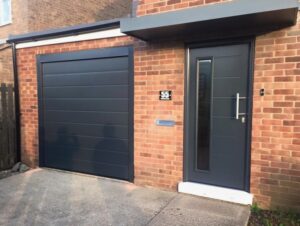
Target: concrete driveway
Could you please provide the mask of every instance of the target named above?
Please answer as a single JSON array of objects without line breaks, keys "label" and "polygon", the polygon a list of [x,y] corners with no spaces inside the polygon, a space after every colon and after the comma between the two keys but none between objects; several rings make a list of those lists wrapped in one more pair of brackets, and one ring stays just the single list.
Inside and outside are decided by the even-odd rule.
[{"label": "concrete driveway", "polygon": [[116,226],[127,225],[132,226],[149,225],[153,226],[168,225],[177,226],[181,225],[220,226],[245,226],[249,215],[249,207],[232,204],[171,192],[162,191],[157,189],[142,188],[126,182],[121,182],[103,178],[56,171],[45,169],[36,169],[24,173],[0,180],[0,225],[13,225],[11,226],[26,225],[30,226],[39,225],[73,225],[90,225],[94,226],[99,225],[111,225]]}]

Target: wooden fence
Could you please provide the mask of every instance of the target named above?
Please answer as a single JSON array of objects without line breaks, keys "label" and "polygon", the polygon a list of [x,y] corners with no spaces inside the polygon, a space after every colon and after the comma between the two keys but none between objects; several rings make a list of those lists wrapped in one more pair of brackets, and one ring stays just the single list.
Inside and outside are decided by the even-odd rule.
[{"label": "wooden fence", "polygon": [[6,84],[2,83],[0,87],[0,170],[10,169],[17,161],[17,155],[16,134],[16,124],[14,94],[14,88],[12,84]]}]

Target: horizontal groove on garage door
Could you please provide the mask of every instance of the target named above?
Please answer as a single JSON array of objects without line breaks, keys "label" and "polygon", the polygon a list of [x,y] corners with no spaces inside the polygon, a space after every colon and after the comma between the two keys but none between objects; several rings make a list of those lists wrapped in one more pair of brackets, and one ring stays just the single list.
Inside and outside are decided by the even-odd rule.
[{"label": "horizontal groove on garage door", "polygon": [[[104,137],[88,136],[76,136],[68,135],[63,138],[65,139],[60,139],[62,144],[68,140],[68,139],[72,140],[76,139],[77,141],[80,145],[82,147],[93,149],[101,143],[103,149],[116,152],[121,152],[128,151],[128,149],[123,147],[128,147],[128,139],[120,139]],[[47,143],[58,143],[58,138],[57,134],[48,134],[44,141]]]},{"label": "horizontal groove on garage door", "polygon": [[111,100],[103,99],[96,99],[98,100],[92,99],[85,99],[85,101],[81,101],[79,106],[77,99],[45,99],[44,102],[44,109],[47,110],[55,110],[76,111],[84,111],[82,110],[89,111],[96,111],[111,112],[115,111],[128,112],[128,100],[126,99],[109,99]]},{"label": "horizontal groove on garage door", "polygon": [[48,144],[45,149],[47,154],[45,155],[46,159],[52,158],[54,159],[58,158],[60,159],[64,159],[65,161],[72,160],[77,159],[75,160],[95,162],[94,161],[93,159],[97,159],[97,163],[103,164],[107,164],[125,166],[128,164],[128,153],[124,152],[116,152],[102,151],[96,148],[94,149],[80,148],[65,146],[61,146],[53,144]]},{"label": "horizontal groove on garage door", "polygon": [[95,162],[88,161],[72,160],[72,162],[67,162],[63,159],[59,159],[55,158],[57,159],[47,159],[50,161],[46,162],[47,166],[48,167],[77,172],[86,173],[102,176],[106,176],[109,175],[109,176],[114,178],[129,179],[128,176],[129,172],[128,171],[128,166],[123,166],[108,164],[103,164]]},{"label": "horizontal groove on garage door", "polygon": [[93,98],[97,97],[106,98],[120,98],[128,96],[128,86],[126,85],[122,85],[117,87],[107,86],[99,88],[100,87],[68,87],[44,88],[44,97],[47,98],[71,98],[69,97],[76,98]]},{"label": "horizontal groove on garage door", "polygon": [[45,75],[61,74],[84,73],[88,73],[112,71],[128,70],[128,57],[115,57],[115,58],[93,59],[70,61],[55,62],[47,63],[43,64],[44,74]]},{"label": "horizontal groove on garage door", "polygon": [[111,124],[127,125],[128,123],[128,113],[104,113],[86,112],[82,113],[74,112],[52,112],[44,111],[44,116],[47,121],[61,122],[65,122],[90,123]]},{"label": "horizontal groove on garage door", "polygon": [[[48,55],[41,59],[42,78],[39,82],[40,88],[39,99],[42,104],[42,114],[43,130],[42,149],[43,166],[50,167],[123,179],[131,180],[132,160],[130,160],[132,155],[132,132],[131,117],[133,80],[129,56],[125,56],[124,47],[119,49],[121,55],[117,56],[116,51],[93,50],[90,55],[88,51],[74,53],[73,58],[72,53]],[[112,57],[104,56],[107,52],[114,52]],[[94,57],[99,51],[99,58]],[[84,55],[84,59],[79,58]]]},{"label": "horizontal groove on garage door", "polygon": [[[107,153],[118,154],[126,156],[128,156],[128,147],[126,147],[123,143],[122,146],[122,150],[115,151],[107,149],[103,149],[102,144],[103,143],[98,143],[100,144],[96,144],[96,146],[92,148],[80,146],[80,150],[86,150],[91,151],[97,153],[95,152]],[[53,147],[61,149],[63,151],[67,149],[72,150],[79,150],[78,147],[78,145],[74,144],[65,144],[65,145],[58,143],[60,144],[55,143],[47,142],[47,147]]]},{"label": "horizontal groove on garage door", "polygon": [[[44,77],[44,87],[68,86],[77,86],[98,85],[104,86],[107,85],[119,85],[128,84],[128,80],[127,71],[116,71],[112,72],[95,72],[92,74],[85,73],[73,74],[65,74],[52,76]],[[57,79],[59,76],[59,80]],[[70,78],[71,75],[71,80]]]},{"label": "horizontal groove on garage door", "polygon": [[64,123],[64,125],[53,123],[45,123],[45,133],[50,134],[57,134],[59,138],[59,134],[66,135],[71,134],[74,136],[78,135],[79,136],[93,136],[97,135],[97,137],[105,137],[114,138],[127,139],[128,137],[128,126],[103,125],[85,124],[68,124]]}]

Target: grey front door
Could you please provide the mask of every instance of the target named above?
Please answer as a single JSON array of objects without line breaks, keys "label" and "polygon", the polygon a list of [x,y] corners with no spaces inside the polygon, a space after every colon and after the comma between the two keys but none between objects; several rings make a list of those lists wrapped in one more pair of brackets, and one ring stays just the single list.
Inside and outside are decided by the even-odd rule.
[{"label": "grey front door", "polygon": [[186,176],[187,181],[245,190],[247,181],[246,171],[247,161],[247,148],[248,126],[250,117],[249,100],[249,60],[250,44],[239,44],[233,45],[199,48],[189,48],[189,71],[187,81],[186,130],[186,151],[187,155]]}]

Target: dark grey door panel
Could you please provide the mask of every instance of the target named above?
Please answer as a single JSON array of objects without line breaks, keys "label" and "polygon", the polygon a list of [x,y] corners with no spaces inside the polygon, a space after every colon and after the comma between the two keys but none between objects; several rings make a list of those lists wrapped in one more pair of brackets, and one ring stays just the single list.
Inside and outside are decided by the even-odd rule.
[{"label": "dark grey door panel", "polygon": [[[250,44],[246,44],[226,45],[213,47],[189,48],[189,68],[186,113],[186,141],[187,165],[186,169],[187,181],[196,182],[220,186],[244,190],[246,189],[246,168],[248,138],[248,129],[250,116],[249,99],[249,78],[250,56]],[[239,112],[245,114],[236,119],[237,93],[241,98],[239,101]]]},{"label": "dark grey door panel", "polygon": [[45,133],[48,134],[58,134],[60,129],[60,128],[64,127],[68,132],[74,136],[75,135],[88,136],[92,136],[103,137],[121,139],[128,139],[128,126],[112,125],[83,124],[59,123],[45,123]]},{"label": "dark grey door panel", "polygon": [[[129,145],[128,139],[118,139],[107,137],[82,136],[68,134],[63,137],[65,138],[60,141],[60,145],[64,145],[75,146],[78,142],[82,148],[93,149],[101,144],[101,149],[103,150],[115,152],[128,152],[128,150],[123,147],[128,147]],[[58,143],[57,142],[57,136],[58,135],[49,133],[47,137],[45,137],[45,143],[54,144]],[[76,143],[73,144],[67,141],[74,140],[76,139]]]},{"label": "dark grey door panel", "polygon": [[78,103],[78,99],[59,98],[61,99],[44,99],[44,109],[47,110],[68,111],[91,111],[112,112],[117,112],[115,111],[124,112],[128,112],[129,110],[128,106],[129,104],[128,99],[120,98],[121,99],[114,98],[116,99],[109,99],[97,98],[89,99],[89,101],[81,101],[79,105]]},{"label": "dark grey door panel", "polygon": [[[45,87],[67,86],[87,86],[94,85],[92,86],[103,85],[127,85],[128,83],[128,71],[127,69],[125,70],[119,70],[100,72],[93,72],[66,74],[57,74],[46,76],[44,76],[44,81],[47,86]],[[71,81],[70,79],[70,74],[72,77]],[[59,80],[57,79],[59,76]]]},{"label": "dark grey door panel", "polygon": [[128,113],[120,112],[99,112],[95,111],[93,112],[65,111],[45,111],[44,113],[45,121],[50,122],[58,122],[73,123],[94,124],[105,124],[112,125],[110,124],[127,125],[128,123]]},{"label": "dark grey door panel", "polygon": [[[43,66],[45,73],[45,77],[56,75],[65,75],[67,74],[71,76],[76,75],[80,73],[100,73],[116,71],[120,71],[129,69],[128,61],[128,57],[124,56],[103,57],[99,56],[102,58],[93,59],[92,55],[90,59],[85,56],[85,59],[68,60],[62,60],[54,61],[52,60]],[[71,53],[70,55],[66,57],[72,57]]]},{"label": "dark grey door panel", "polygon": [[77,98],[100,98],[98,97],[112,99],[117,98],[126,99],[128,95],[128,85],[113,85],[95,86],[89,85],[91,86],[86,86],[84,87],[80,86],[76,86],[48,87],[44,87],[44,95],[45,99],[56,98],[58,99],[63,98],[72,98],[70,99]]},{"label": "dark grey door panel", "polygon": [[39,92],[40,147],[40,166],[55,168],[129,180],[133,180],[133,64],[131,47],[114,48],[68,53],[44,55],[38,56]]}]

